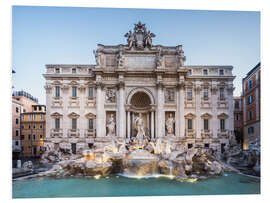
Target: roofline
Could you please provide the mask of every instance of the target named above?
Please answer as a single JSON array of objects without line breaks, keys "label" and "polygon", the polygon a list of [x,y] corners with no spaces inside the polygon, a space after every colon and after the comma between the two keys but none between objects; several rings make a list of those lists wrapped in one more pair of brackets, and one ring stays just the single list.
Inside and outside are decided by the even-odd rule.
[{"label": "roofline", "polygon": [[261,62],[258,63],[258,64],[247,73],[245,78],[242,79],[242,81],[243,81],[249,77],[259,66],[260,68]]}]

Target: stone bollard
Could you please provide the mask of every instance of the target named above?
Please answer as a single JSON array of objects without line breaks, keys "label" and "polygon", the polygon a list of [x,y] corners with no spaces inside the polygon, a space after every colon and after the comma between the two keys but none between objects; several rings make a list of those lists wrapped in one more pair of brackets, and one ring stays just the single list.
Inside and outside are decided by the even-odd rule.
[{"label": "stone bollard", "polygon": [[21,162],[21,160],[17,160],[17,168],[21,168],[22,167]]}]

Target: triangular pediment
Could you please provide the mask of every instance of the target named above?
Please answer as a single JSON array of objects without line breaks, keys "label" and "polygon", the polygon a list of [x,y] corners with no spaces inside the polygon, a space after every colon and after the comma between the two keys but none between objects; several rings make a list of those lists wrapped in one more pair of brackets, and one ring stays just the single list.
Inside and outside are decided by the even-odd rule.
[{"label": "triangular pediment", "polygon": [[95,118],[96,116],[96,115],[90,112],[86,114],[85,117],[88,118]]},{"label": "triangular pediment", "polygon": [[62,117],[63,115],[57,112],[55,112],[51,114],[51,117]]},{"label": "triangular pediment", "polygon": [[80,115],[74,112],[73,112],[69,114],[68,113],[68,117],[72,118],[76,118],[80,117]]},{"label": "triangular pediment", "polygon": [[226,119],[230,116],[226,115],[228,114],[222,113],[217,116],[219,119]]},{"label": "triangular pediment", "polygon": [[191,118],[192,119],[196,117],[196,115],[191,113],[189,113],[185,115],[185,118]]},{"label": "triangular pediment", "polygon": [[209,119],[213,116],[212,115],[208,113],[205,113],[201,115],[201,118],[204,119]]}]

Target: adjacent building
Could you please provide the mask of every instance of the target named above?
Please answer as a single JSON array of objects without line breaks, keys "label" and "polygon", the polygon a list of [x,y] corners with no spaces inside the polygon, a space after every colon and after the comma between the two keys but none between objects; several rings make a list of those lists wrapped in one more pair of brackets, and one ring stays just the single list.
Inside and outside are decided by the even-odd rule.
[{"label": "adjacent building", "polygon": [[243,144],[243,111],[242,98],[240,97],[234,97],[234,134],[236,139],[238,143]]},{"label": "adjacent building", "polygon": [[261,93],[260,82],[261,74],[260,76],[261,69],[261,65],[259,62],[252,70],[247,73],[246,77],[242,79],[242,87],[243,109],[243,115],[244,139],[243,148],[248,150],[249,146],[249,142],[253,142],[256,138],[260,138],[260,120],[261,110],[260,106],[261,100],[260,102]]},{"label": "adjacent building", "polygon": [[14,160],[18,159],[19,156],[21,152],[21,148],[20,131],[20,115],[23,111],[23,104],[22,104],[18,101],[16,99],[12,98],[12,157]]},{"label": "adjacent building", "polygon": [[184,66],[185,58],[182,45],[172,46],[152,45],[152,38],[156,36],[146,29],[145,25],[140,22],[135,26],[133,31],[126,33],[127,45],[108,46],[99,44],[95,51],[96,65],[87,65],[73,64],[69,65],[55,64],[46,64],[45,80],[47,115],[46,130],[46,148],[51,149],[66,148],[71,149],[74,154],[78,149],[105,145],[113,137],[126,142],[137,136],[136,122],[139,116],[143,121],[143,128],[144,136],[154,141],[160,139],[164,142],[170,142],[174,148],[182,147],[191,148],[195,147],[208,148],[223,152],[229,144],[229,137],[234,133],[233,81],[235,77],[232,73],[233,66],[204,65]]},{"label": "adjacent building", "polygon": [[22,155],[25,157],[38,157],[41,155],[42,149],[44,143],[46,124],[46,109],[45,105],[32,105],[32,109],[30,112],[26,112],[21,114],[21,137]]}]

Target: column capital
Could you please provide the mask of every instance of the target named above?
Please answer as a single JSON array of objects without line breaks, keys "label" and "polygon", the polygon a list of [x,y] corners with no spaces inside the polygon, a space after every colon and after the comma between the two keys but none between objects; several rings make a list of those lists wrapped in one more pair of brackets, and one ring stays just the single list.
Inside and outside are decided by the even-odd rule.
[{"label": "column capital", "polygon": [[179,89],[184,89],[185,85],[185,84],[182,80],[182,82],[177,83],[176,87]]},{"label": "column capital", "polygon": [[162,81],[157,81],[156,84],[157,88],[159,88],[163,89],[164,87],[164,85]]},{"label": "column capital", "polygon": [[126,87],[125,86],[125,82],[123,81],[119,81],[116,86],[117,86],[118,89]]},{"label": "column capital", "polygon": [[97,88],[101,88],[102,90],[105,86],[104,83],[103,83],[99,81],[98,81],[96,82],[95,83],[95,87]]}]

